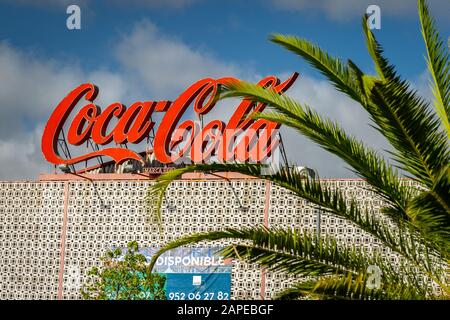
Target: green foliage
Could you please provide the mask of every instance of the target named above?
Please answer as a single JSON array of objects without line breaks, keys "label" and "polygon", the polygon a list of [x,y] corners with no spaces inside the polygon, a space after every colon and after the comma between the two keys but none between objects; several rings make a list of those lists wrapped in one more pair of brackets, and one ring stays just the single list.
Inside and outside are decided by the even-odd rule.
[{"label": "green foliage", "polygon": [[422,34],[426,45],[427,55],[427,62],[432,80],[431,85],[435,99],[434,103],[436,111],[442,122],[442,124],[447,133],[447,137],[450,138],[450,56],[448,50],[446,50],[444,42],[439,38],[439,34],[435,27],[433,18],[430,16],[428,8],[425,1],[421,0],[419,2],[419,11]]},{"label": "green foliage", "polygon": [[[250,115],[254,118],[267,119],[290,127],[344,161],[356,175],[366,180],[372,191],[382,199],[384,204],[381,210],[361,207],[357,200],[324,184],[320,180],[305,177],[290,166],[278,168],[271,175],[261,174],[262,165],[229,163],[200,164],[175,170],[161,176],[148,193],[149,208],[160,218],[165,192],[170,183],[185,173],[196,171],[207,173],[233,171],[271,181],[315,205],[325,212],[343,218],[370,235],[399,258],[399,263],[394,263],[380,252],[369,253],[361,247],[342,245],[328,235],[319,237],[293,230],[255,226],[250,228],[221,230],[185,236],[169,244],[154,256],[152,266],[158,256],[169,249],[198,242],[230,239],[234,242],[222,251],[223,256],[255,263],[275,271],[302,277],[300,281],[278,295],[279,299],[449,299],[450,225],[450,154],[448,142],[449,135],[450,68],[448,51],[441,41],[424,0],[418,0],[419,13],[427,54],[427,61],[431,76],[435,110],[396,73],[395,68],[384,55],[383,50],[363,18],[363,29],[369,54],[374,63],[375,75],[365,73],[352,61],[343,62],[307,40],[293,36],[273,35],[271,40],[303,58],[319,71],[339,90],[360,104],[370,117],[372,126],[378,130],[392,147],[390,159],[386,159],[369,146],[349,134],[337,123],[315,111],[310,107],[269,89],[245,82],[234,82],[223,89],[221,98],[238,97],[266,104],[269,111]],[[377,266],[381,272],[381,281],[377,287],[367,286],[372,280],[368,266]],[[406,177],[414,180],[414,187],[401,179]]]},{"label": "green foliage", "polygon": [[88,273],[88,277],[81,290],[83,299],[104,300],[166,300],[165,286],[166,278],[163,274],[151,273],[151,269],[146,262],[145,256],[138,253],[139,249],[137,241],[133,241],[128,243],[126,251],[124,255],[121,249],[108,250],[105,255],[101,258],[102,264],[102,268],[93,267]]}]

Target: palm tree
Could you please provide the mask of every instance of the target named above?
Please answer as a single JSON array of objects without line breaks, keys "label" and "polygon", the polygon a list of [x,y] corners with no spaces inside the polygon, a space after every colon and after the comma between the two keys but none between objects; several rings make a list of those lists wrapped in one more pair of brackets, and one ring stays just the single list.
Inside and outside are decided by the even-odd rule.
[{"label": "palm tree", "polygon": [[[435,27],[434,21],[424,0],[419,0],[418,5],[422,32],[426,47],[428,68],[431,75],[435,111],[397,73],[383,53],[382,47],[368,28],[365,16],[362,24],[369,53],[375,65],[376,75],[366,74],[350,60],[344,62],[328,54],[318,46],[302,38],[275,34],[270,39],[303,58],[322,73],[337,89],[356,101],[367,111],[374,126],[392,146],[391,159],[395,165],[391,165],[373,149],[346,133],[339,124],[319,114],[308,106],[276,92],[243,82],[228,84],[221,98],[240,97],[267,104],[271,111],[252,115],[252,117],[275,121],[294,129],[347,163],[355,174],[364,179],[383,200],[385,206],[380,210],[361,207],[356,200],[314,178],[307,178],[287,165],[270,175],[261,175],[261,165],[228,163],[201,164],[178,169],[160,176],[156,184],[149,189],[148,200],[152,209],[156,209],[159,218],[165,192],[170,183],[186,172],[199,171],[204,172],[233,171],[269,180],[318,206],[328,213],[346,219],[374,237],[400,257],[399,263],[392,263],[381,254],[369,253],[361,248],[340,244],[329,235],[319,236],[293,229],[269,228],[258,226],[239,229],[228,229],[185,236],[163,247],[153,259],[153,264],[159,255],[172,248],[204,241],[231,239],[233,244],[226,246],[221,252],[226,258],[243,259],[278,272],[284,272],[298,277],[298,282],[279,294],[276,298],[295,299],[302,297],[360,299],[410,299],[449,298],[450,218],[449,118],[450,114],[450,63],[449,54]],[[381,283],[377,286],[369,286],[370,266],[377,266],[381,272]],[[402,182],[402,177],[413,178],[415,187]]]}]

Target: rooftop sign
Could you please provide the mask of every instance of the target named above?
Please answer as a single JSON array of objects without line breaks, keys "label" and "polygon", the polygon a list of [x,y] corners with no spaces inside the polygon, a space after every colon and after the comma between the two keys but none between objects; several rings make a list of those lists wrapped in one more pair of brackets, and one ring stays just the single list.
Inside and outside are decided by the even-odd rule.
[{"label": "rooftop sign", "polygon": [[[223,162],[235,160],[258,162],[269,156],[279,142],[273,137],[281,125],[262,119],[255,120],[248,117],[252,112],[262,112],[266,106],[260,103],[256,104],[248,100],[242,100],[227,123],[220,120],[213,120],[201,127],[193,120],[186,120],[179,123],[183,115],[191,105],[198,116],[206,115],[215,105],[221,86],[239,79],[227,77],[218,79],[208,78],[199,80],[186,89],[175,101],[137,101],[127,107],[119,102],[112,103],[103,110],[94,103],[100,89],[90,83],[81,84],[70,92],[57,106],[51,115],[44,130],[41,147],[46,160],[54,164],[74,164],[101,156],[110,157],[118,164],[130,159],[142,161],[141,155],[121,145],[126,144],[136,144],[147,138],[155,123],[150,119],[153,113],[160,112],[164,114],[155,134],[153,152],[157,161],[164,164],[173,163],[182,158],[188,158],[195,163],[201,162],[212,156]],[[67,143],[73,146],[78,146],[90,139],[97,145],[104,146],[115,142],[115,147],[107,147],[103,149],[89,151],[85,154],[68,159],[61,157],[58,150],[58,139],[64,126],[68,126]],[[259,81],[258,85],[271,88],[281,94],[293,84],[299,74],[295,73],[283,82],[272,75]],[[70,124],[66,124],[71,114],[74,118]],[[116,124],[112,127],[111,119],[117,118]]]}]

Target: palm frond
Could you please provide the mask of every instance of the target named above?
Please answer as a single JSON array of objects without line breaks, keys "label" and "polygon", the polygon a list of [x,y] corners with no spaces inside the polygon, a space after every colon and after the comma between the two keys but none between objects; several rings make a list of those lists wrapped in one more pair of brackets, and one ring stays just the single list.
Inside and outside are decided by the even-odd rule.
[{"label": "palm frond", "polygon": [[150,265],[152,267],[160,255],[170,249],[207,240],[211,241],[228,239],[244,241],[250,241],[250,245],[240,244],[230,244],[220,251],[225,258],[239,259],[258,264],[276,272],[280,271],[294,275],[313,276],[351,272],[357,274],[359,270],[365,270],[369,265],[374,264],[382,265],[381,260],[372,258],[365,253],[350,247],[339,245],[332,237],[320,238],[307,232],[301,232],[297,230],[286,230],[278,228],[268,228],[261,226],[238,229],[226,229],[222,231],[214,231],[185,236],[170,243],[163,249],[155,254]]},{"label": "palm frond", "polygon": [[[365,33],[369,51],[375,62],[377,71],[384,81],[377,81],[371,76],[362,75],[358,78],[354,64],[345,64],[340,60],[329,55],[319,47],[306,40],[292,36],[274,35],[270,38],[274,42],[280,44],[289,50],[301,56],[321,72],[341,91],[360,103],[368,111],[378,130],[383,134],[396,150],[396,160],[403,165],[402,168],[411,173],[425,185],[429,186],[433,184],[433,172],[440,170],[443,165],[447,165],[449,161],[448,152],[445,154],[447,142],[439,130],[439,124],[429,111],[426,103],[418,97],[416,93],[410,90],[406,82],[401,80],[395,73],[394,68],[382,54],[382,48],[364,22]],[[376,89],[377,94],[381,94],[394,85],[398,88],[392,90],[383,97],[387,100],[380,104],[380,99],[373,98],[373,93],[364,94],[368,88]],[[393,106],[392,100],[402,101],[402,108]],[[434,151],[434,154],[441,154],[441,157],[427,156],[427,151]],[[416,137],[422,138],[416,142]],[[427,173],[424,180],[423,173]],[[427,161],[434,158],[433,162]]]},{"label": "palm frond", "polygon": [[[422,224],[418,225],[419,220],[408,217],[407,212],[413,212],[408,208],[415,192],[410,188],[402,184],[397,172],[389,165],[374,151],[352,137],[348,136],[338,124],[322,117],[307,106],[303,106],[286,96],[281,96],[275,92],[247,83],[241,82],[229,85],[225,90],[224,97],[242,97],[267,104],[278,112],[268,112],[253,114],[253,118],[260,118],[280,123],[295,129],[318,144],[323,148],[339,157],[352,167],[354,172],[359,176],[366,179],[376,193],[380,195],[388,204],[383,212],[387,214],[400,226],[408,222],[413,222],[420,231],[426,220],[422,219]],[[434,212],[442,217],[442,222],[447,224],[449,213],[450,198],[448,194],[448,184],[438,182],[439,173],[432,175],[433,185],[428,184],[432,182],[427,180],[429,192],[433,197],[428,197],[431,206],[438,209],[438,211],[428,211],[429,215]],[[429,158],[435,159],[440,157],[443,164],[448,154],[447,148],[433,145],[443,142],[439,139],[446,138],[438,134],[433,141],[429,135],[428,142],[419,145],[422,150],[409,157],[404,156],[400,157],[413,166],[423,169],[423,164]],[[400,137],[396,136],[397,143],[406,153],[409,148],[405,146],[404,140],[405,136]],[[398,99],[393,103],[392,108],[398,109],[402,107],[402,99],[400,94]],[[448,236],[440,240],[431,234],[428,240],[443,242],[448,242]],[[412,127],[408,129],[415,140],[418,133]],[[417,159],[417,155],[427,154],[423,162]],[[402,110],[395,111],[400,114],[408,113],[404,106]],[[402,131],[404,127],[392,128],[390,132],[396,131]],[[396,125],[386,120],[384,127]],[[424,226],[426,230],[437,230],[436,227]],[[415,174],[422,177],[427,174],[420,171]],[[422,117],[420,111],[416,117]],[[382,120],[384,116],[380,115],[378,119]],[[447,170],[448,166],[444,166],[443,171]],[[427,123],[427,119],[419,120]],[[448,230],[448,224],[443,228]],[[373,111],[376,116],[378,111]]]},{"label": "palm frond", "polygon": [[363,143],[348,135],[337,123],[322,117],[307,106],[303,106],[286,96],[281,96],[275,92],[249,83],[240,82],[231,84],[226,88],[223,97],[243,97],[266,104],[278,112],[266,112],[252,115],[256,118],[261,118],[280,123],[297,130],[302,134],[318,144],[324,149],[339,157],[349,165],[357,175],[365,179],[384,200],[393,208],[390,212],[394,220],[407,220],[406,205],[411,196],[410,192],[407,187],[401,185],[398,173],[380,156],[374,150],[367,147]]},{"label": "palm frond", "polygon": [[[408,214],[413,220],[415,224],[420,225],[425,233],[432,236],[435,243],[440,244],[440,250],[445,256],[450,257],[450,210],[447,203],[450,196],[450,192],[448,187],[450,184],[450,166],[442,170],[440,174],[438,174],[435,184],[432,188],[421,191],[410,203],[408,207]],[[448,200],[440,202],[442,198]],[[442,194],[437,194],[437,192],[442,192]]]},{"label": "palm frond", "polygon": [[394,72],[394,68],[389,64],[388,60],[384,58],[383,53],[383,49],[379,42],[376,39],[374,35],[369,28],[367,24],[367,15],[365,15],[362,20],[362,25],[366,41],[366,45],[369,53],[374,63],[376,71],[380,80],[385,80],[385,70],[389,70],[390,73]]},{"label": "palm frond", "polygon": [[363,105],[370,115],[377,129],[389,142],[394,148],[393,156],[404,170],[408,172],[427,187],[431,187],[436,179],[435,174],[448,164],[450,160],[448,151],[446,138],[439,129],[439,122],[429,108],[428,104],[413,91],[409,87],[408,83],[400,78],[396,73],[394,68],[383,55],[383,49],[367,26],[363,22],[367,45],[381,79],[380,81],[375,81],[369,96],[369,102]]},{"label": "palm frond", "polygon": [[[422,191],[410,205],[407,210],[415,224],[420,224],[420,228],[428,232],[427,236],[445,247],[449,242],[448,231],[450,227],[450,198],[447,183],[441,182],[448,169],[450,159],[446,137],[439,129],[439,123],[429,109],[427,104],[414,92],[410,90],[408,84],[397,76],[393,67],[383,55],[383,49],[365,23],[363,23],[368,49],[374,61],[379,75],[382,80],[377,82],[373,86],[369,104],[366,108],[376,124],[376,128],[382,133],[395,148],[394,157],[403,168],[410,173],[428,189]],[[432,33],[437,40],[437,33],[434,29],[426,8],[423,2],[419,0],[419,6],[423,12],[428,32]],[[440,71],[448,75],[449,65]],[[432,49],[434,55],[439,48]],[[439,64],[435,67],[440,68]]]},{"label": "palm frond", "polygon": [[[242,82],[228,83],[221,98],[240,97],[267,105],[271,108],[270,112],[250,114],[252,118],[269,120],[291,127],[347,163],[356,174],[367,181],[371,190],[381,197],[386,204],[380,211],[373,208],[363,208],[356,200],[316,179],[306,178],[290,166],[277,168],[270,174],[261,173],[262,165],[228,163],[200,164],[174,170],[159,177],[156,184],[150,188],[146,199],[162,225],[161,209],[164,204],[164,195],[171,182],[186,173],[197,171],[206,173],[232,171],[273,182],[330,214],[343,218],[377,239],[400,258],[395,264],[385,256],[368,256],[364,251],[339,245],[331,238],[314,236],[293,230],[271,229],[256,227],[238,230],[229,229],[187,236],[170,243],[153,257],[152,267],[159,255],[173,248],[198,242],[230,239],[240,242],[226,247],[221,251],[226,257],[245,260],[268,268],[276,272],[313,277],[314,279],[300,282],[280,294],[280,298],[395,299],[414,299],[435,298],[439,295],[449,296],[448,273],[450,238],[450,153],[448,147],[450,132],[449,116],[450,86],[450,58],[439,36],[424,0],[419,0],[420,19],[427,52],[427,63],[433,79],[432,84],[438,118],[432,111],[429,104],[410,88],[409,84],[398,76],[394,67],[383,54],[383,49],[363,19],[363,28],[369,53],[375,64],[376,75],[367,75],[351,59],[345,63],[327,53],[318,46],[306,40],[292,36],[274,35],[270,39],[302,57],[329,79],[336,88],[361,104],[369,114],[374,126],[395,149],[390,153],[397,166],[405,171],[407,176],[420,183],[417,188],[401,183],[398,171],[376,152],[345,132],[337,123],[320,115],[310,108],[272,90]],[[380,288],[368,289],[367,264],[375,264],[384,271]],[[447,136],[440,128],[446,129]]]},{"label": "palm frond", "polygon": [[376,114],[378,130],[384,134],[397,151],[394,156],[404,169],[414,176],[417,180],[433,192],[435,197],[436,206],[439,206],[450,215],[450,197],[448,197],[448,185],[443,188],[437,181],[442,170],[446,169],[450,163],[450,159],[445,136],[438,131],[439,124],[427,108],[426,104],[413,93],[408,92],[406,83],[396,80],[389,80],[382,84],[376,84],[374,88],[372,98],[375,104],[379,105],[380,114]]},{"label": "palm frond", "polygon": [[308,40],[289,35],[274,34],[270,36],[270,40],[273,42],[281,45],[292,52],[302,57],[331,81],[338,90],[346,94],[353,99],[357,101],[362,102],[365,98],[353,76],[352,72],[347,65],[339,59],[332,56],[322,49],[317,45],[312,43]]},{"label": "palm frond", "polygon": [[447,134],[447,138],[450,139],[450,56],[448,50],[440,38],[433,19],[430,15],[428,7],[424,0],[418,0],[419,10],[419,14],[421,26],[421,30],[424,40],[427,53],[427,63],[429,71],[432,77],[432,90],[435,99],[434,103],[436,111]]},{"label": "palm frond", "polygon": [[380,282],[380,288],[371,288],[367,285],[368,277],[367,273],[361,273],[357,275],[349,273],[344,276],[337,276],[321,277],[315,281],[302,281],[283,291],[278,294],[274,299],[287,300],[293,300],[308,296],[320,299],[347,299],[370,300],[421,300],[427,298],[423,291],[416,287],[402,283],[388,281],[382,278]]},{"label": "palm frond", "polygon": [[[403,228],[400,232],[389,225],[386,220],[376,215],[374,211],[360,209],[357,200],[344,196],[341,191],[323,185],[320,180],[312,179],[305,179],[304,176],[294,169],[287,167],[280,167],[272,174],[268,175],[261,172],[262,166],[257,164],[228,164],[214,163],[212,164],[199,164],[170,171],[170,174],[165,174],[159,177],[156,184],[149,189],[148,202],[153,203],[152,198],[159,198],[164,193],[171,182],[180,177],[185,173],[197,171],[206,173],[211,172],[220,172],[229,171],[236,172],[251,176],[269,180],[282,187],[291,191],[298,196],[308,201],[321,207],[322,210],[340,217],[356,225],[381,241],[384,245],[418,263],[423,264],[424,262],[412,244],[418,241],[422,245],[424,240],[421,240],[413,229]],[[155,213],[160,215],[160,212]]]},{"label": "palm frond", "polygon": [[[324,296],[327,292],[331,295],[332,290],[339,291],[339,296],[350,298],[392,298],[392,287],[389,291],[391,296],[383,295],[381,291],[368,290],[366,284],[367,271],[369,266],[379,266],[381,281],[388,283],[383,287],[390,286],[395,283],[396,295],[400,290],[403,298],[408,289],[415,288],[416,295],[421,292],[420,287],[411,285],[410,279],[397,276],[396,269],[384,263],[379,256],[370,256],[356,248],[340,245],[332,238],[319,238],[306,232],[300,232],[296,230],[285,230],[278,228],[269,228],[257,226],[239,229],[228,229],[185,236],[169,243],[152,257],[149,268],[153,269],[159,257],[167,251],[179,247],[206,241],[233,240],[245,241],[249,244],[229,244],[221,250],[220,254],[226,258],[237,259],[257,264],[275,272],[282,272],[294,276],[320,277],[310,286],[303,282],[289,289],[291,296],[298,293]],[[347,289],[343,291],[343,284],[347,285]],[[335,291],[332,296],[337,296]],[[346,281],[342,282],[343,277]]]}]

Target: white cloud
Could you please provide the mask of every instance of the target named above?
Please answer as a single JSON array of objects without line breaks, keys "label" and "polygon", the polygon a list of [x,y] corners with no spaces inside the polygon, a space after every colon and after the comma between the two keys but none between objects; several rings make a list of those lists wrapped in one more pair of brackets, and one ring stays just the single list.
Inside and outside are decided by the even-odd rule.
[{"label": "white cloud", "polygon": [[[362,17],[368,6],[374,4],[380,6],[382,15],[395,16],[417,16],[417,1],[413,0],[400,1],[386,0],[317,0],[313,1],[307,0],[271,0],[275,7],[282,9],[303,11],[308,10],[315,9],[326,14],[329,17],[336,20],[346,20],[358,17]],[[448,0],[432,0],[428,2],[433,14],[438,15],[448,15],[449,9],[449,4]]]},{"label": "white cloud", "polygon": [[138,23],[130,34],[121,38],[117,46],[117,58],[122,72],[112,72],[101,67],[89,72],[69,62],[35,57],[33,53],[20,50],[12,47],[6,43],[0,41],[0,84],[0,155],[0,179],[34,178],[38,173],[51,170],[51,166],[45,162],[40,152],[40,137],[44,125],[56,105],[71,89],[84,82],[92,82],[99,86],[100,92],[96,103],[103,107],[110,103],[118,101],[125,102],[143,99],[174,99],[192,82],[206,76],[220,76],[239,75],[240,73],[236,67],[225,64],[202,52],[194,50],[180,40],[164,36],[149,22]]},{"label": "white cloud", "polygon": [[85,72],[78,67],[60,61],[48,60],[36,57],[31,53],[18,50],[5,43],[0,43],[0,83],[3,83],[0,87],[0,178],[32,178],[42,171],[49,170],[50,166],[46,164],[40,152],[40,137],[42,133],[42,128],[53,110],[59,102],[68,92],[81,83],[91,81],[102,87],[98,102],[103,103],[123,100],[126,86],[121,76],[105,70],[98,70],[91,72]]},{"label": "white cloud", "polygon": [[43,128],[42,125],[40,125],[30,132],[18,132],[12,139],[0,139],[0,180],[10,180],[25,179],[32,180],[36,179],[37,174],[43,172],[50,172],[51,166],[45,163],[42,157],[40,149],[40,141]]},{"label": "white cloud", "polygon": [[65,65],[62,65],[50,60],[44,60],[35,58],[31,55],[17,50],[5,43],[0,43],[0,80],[2,84],[0,87],[0,104],[1,108],[0,127],[0,137],[3,139],[13,136],[25,129],[33,129],[22,127],[25,125],[34,125],[48,116],[48,111],[51,110],[51,105],[55,105],[61,98],[61,92],[67,92],[76,83],[80,81],[80,71],[76,68]]},{"label": "white cloud", "polygon": [[[143,99],[174,99],[192,82],[206,76],[216,77],[233,76],[249,81],[258,81],[262,76],[233,64],[221,62],[212,55],[188,46],[182,40],[165,35],[149,22],[142,22],[137,24],[133,31],[119,39],[115,53],[120,66],[115,72],[102,68],[87,72],[80,67],[69,62],[44,59],[12,47],[5,43],[0,43],[0,106],[0,179],[35,178],[39,172],[52,171],[52,166],[46,163],[40,151],[40,140],[43,126],[56,105],[71,89],[83,82],[93,82],[101,88],[97,103],[103,107],[112,102],[119,101],[126,103]],[[383,138],[368,125],[369,118],[360,107],[324,81],[301,75],[297,83],[286,93],[303,103],[307,103],[321,113],[339,122],[349,132],[380,151],[388,146]],[[343,163],[291,130],[284,128],[283,133],[288,155],[291,161],[318,169],[322,177],[343,177],[351,175]],[[206,121],[212,118],[228,119],[237,104],[236,100],[227,100],[219,103],[208,116]],[[276,75],[283,81],[288,77],[288,73]],[[424,84],[419,81],[418,87],[422,88]]]},{"label": "white cloud", "polygon": [[414,89],[418,91],[418,94],[431,103],[433,102],[434,98],[430,85],[431,83],[431,76],[428,69],[425,69],[420,75],[413,80],[412,84],[411,84]]},{"label": "white cloud", "polygon": [[124,35],[118,46],[116,54],[118,59],[126,72],[133,76],[128,80],[133,81],[133,85],[140,87],[146,92],[150,92],[158,98],[164,99],[175,93],[178,94],[191,83],[203,77],[214,77],[238,75],[242,73],[236,66],[220,62],[209,53],[193,49],[184,43],[179,39],[163,35],[154,24],[148,21],[142,21],[136,25],[132,33],[128,35]]}]

